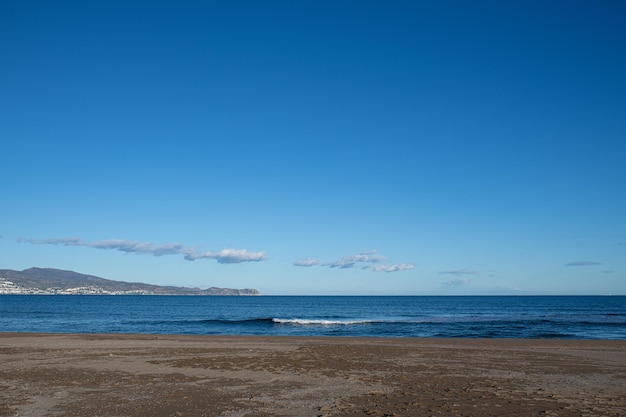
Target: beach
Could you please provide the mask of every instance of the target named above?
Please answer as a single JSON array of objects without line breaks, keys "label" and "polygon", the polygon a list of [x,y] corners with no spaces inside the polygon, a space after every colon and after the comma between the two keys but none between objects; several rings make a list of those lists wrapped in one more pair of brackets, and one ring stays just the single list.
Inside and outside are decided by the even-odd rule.
[{"label": "beach", "polygon": [[626,416],[626,340],[492,339],[459,339],[225,336],[0,333],[0,416],[335,416]]}]

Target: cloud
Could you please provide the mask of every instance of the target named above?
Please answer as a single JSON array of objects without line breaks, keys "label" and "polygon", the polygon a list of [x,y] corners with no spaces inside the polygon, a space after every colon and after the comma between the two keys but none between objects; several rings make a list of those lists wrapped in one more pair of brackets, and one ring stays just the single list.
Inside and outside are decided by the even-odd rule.
[{"label": "cloud", "polygon": [[[368,269],[377,272],[395,272],[414,268],[413,264],[406,263],[389,265],[383,265],[377,263],[387,260],[388,258],[384,256],[376,254],[376,251],[372,250],[372,251],[363,252],[352,255],[347,255],[338,260],[323,263],[315,258],[308,257],[298,260],[293,263],[296,266],[305,267],[318,266],[323,266],[331,268],[344,269],[348,269],[358,267],[362,269]],[[373,266],[368,264],[376,264]]]},{"label": "cloud", "polygon": [[567,263],[563,266],[572,266],[576,267],[581,266],[590,266],[601,265],[601,263],[592,261],[575,261]]},{"label": "cloud", "polygon": [[353,255],[345,256],[338,260],[322,264],[331,268],[338,268],[343,269],[355,267],[358,263],[376,263],[382,261],[387,260],[387,258],[383,256],[375,254],[375,251],[370,251]]},{"label": "cloud", "polygon": [[603,270],[599,272],[602,272],[600,273],[607,274],[611,274],[615,272],[611,270]]},{"label": "cloud", "polygon": [[148,243],[133,241],[129,241],[118,239],[112,239],[110,240],[104,240],[87,243],[80,246],[86,246],[99,249],[110,249],[128,253],[148,254],[155,256],[159,256],[176,254],[180,254],[184,247],[182,244],[174,244],[156,245],[152,243]]},{"label": "cloud", "polygon": [[265,252],[262,251],[258,252],[251,252],[244,249],[223,249],[222,251],[216,252],[209,251],[203,252],[192,251],[185,254],[185,259],[192,261],[199,259],[214,259],[219,263],[223,264],[249,262],[257,262],[265,260]]},{"label": "cloud", "polygon": [[372,267],[368,267],[373,271],[378,272],[395,272],[405,270],[413,269],[414,265],[413,264],[409,264],[403,263],[404,264],[384,265],[377,265]]},{"label": "cloud", "polygon": [[19,238],[16,240],[20,243],[43,244],[57,245],[74,246],[85,246],[88,244],[82,240],[78,238],[62,238],[58,239],[56,238],[44,239],[40,240],[32,239]]},{"label": "cloud", "polygon": [[462,269],[460,270],[454,270],[444,271],[438,272],[438,275],[451,275],[458,276],[472,275],[476,275],[480,274],[476,271],[474,271],[466,269]]},{"label": "cloud", "polygon": [[467,278],[459,278],[449,281],[443,282],[442,285],[456,287],[466,286],[470,284],[471,280]]},{"label": "cloud", "polygon": [[309,267],[313,266],[321,264],[320,263],[320,261],[312,258],[311,257],[307,257],[296,261],[293,264],[296,266],[305,267]]},{"label": "cloud", "polygon": [[88,242],[78,238],[55,238],[38,240],[34,239],[27,239],[19,238],[18,242],[23,243],[74,246],[78,246],[109,250],[117,250],[126,253],[130,253],[143,254],[155,256],[174,255],[184,255],[184,259],[191,261],[198,259],[213,259],[222,264],[232,263],[255,262],[265,260],[265,252],[251,252],[244,249],[223,249],[217,252],[208,251],[201,252],[194,248],[186,247],[180,243],[168,244],[158,244],[120,239],[111,239]]},{"label": "cloud", "polygon": [[503,286],[499,286],[493,287],[493,293],[496,294],[532,294],[532,292],[527,290],[525,290],[515,285],[514,285],[510,287]]}]

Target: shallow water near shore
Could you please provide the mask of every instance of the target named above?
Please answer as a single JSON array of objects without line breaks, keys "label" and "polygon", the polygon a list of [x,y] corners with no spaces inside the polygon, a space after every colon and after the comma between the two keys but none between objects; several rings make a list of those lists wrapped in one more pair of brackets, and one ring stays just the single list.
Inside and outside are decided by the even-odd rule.
[{"label": "shallow water near shore", "polygon": [[415,337],[602,339],[626,340],[626,296],[327,296],[271,296],[249,297],[195,296],[68,296],[0,295],[0,332],[107,333],[299,336]]}]

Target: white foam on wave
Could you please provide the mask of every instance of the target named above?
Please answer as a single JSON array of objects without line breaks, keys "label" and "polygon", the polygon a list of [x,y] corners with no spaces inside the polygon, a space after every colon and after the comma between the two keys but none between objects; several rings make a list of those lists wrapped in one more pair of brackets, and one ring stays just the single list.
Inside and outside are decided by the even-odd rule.
[{"label": "white foam on wave", "polygon": [[364,324],[371,323],[371,321],[365,320],[335,320],[313,319],[289,319],[273,318],[273,322],[281,324],[304,325],[317,325],[328,326],[347,325]]}]

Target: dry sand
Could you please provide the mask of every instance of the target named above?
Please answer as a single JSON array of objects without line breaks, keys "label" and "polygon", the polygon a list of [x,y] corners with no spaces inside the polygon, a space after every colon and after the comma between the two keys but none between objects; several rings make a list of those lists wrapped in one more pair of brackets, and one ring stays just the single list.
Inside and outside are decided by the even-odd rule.
[{"label": "dry sand", "polygon": [[577,341],[549,340],[320,338],[145,335],[65,335],[0,333],[0,416],[402,416],[626,416],[626,341]]}]

